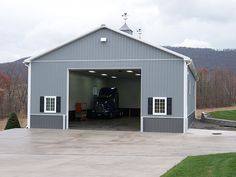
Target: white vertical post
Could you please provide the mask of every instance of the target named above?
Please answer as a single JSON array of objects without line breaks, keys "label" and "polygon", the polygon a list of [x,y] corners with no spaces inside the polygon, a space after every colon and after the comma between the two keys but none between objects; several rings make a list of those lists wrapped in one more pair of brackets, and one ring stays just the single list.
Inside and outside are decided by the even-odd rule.
[{"label": "white vertical post", "polygon": [[67,71],[66,76],[67,74],[66,81],[66,129],[69,129],[69,69],[67,69]]},{"label": "white vertical post", "polygon": [[141,116],[140,123],[140,132],[143,132],[143,116]]},{"label": "white vertical post", "polygon": [[66,122],[64,121],[66,121],[65,117],[66,117],[64,113],[63,115],[63,130],[67,129],[66,128],[66,124],[65,126]]},{"label": "white vertical post", "polygon": [[187,71],[188,67],[186,61],[184,63],[184,73],[183,80],[184,84],[183,95],[183,104],[184,102],[183,106],[184,104],[183,111],[183,133],[185,133],[187,131],[188,125],[187,126],[188,122],[188,118],[187,116],[188,112],[187,114],[188,104],[187,102],[188,98],[187,100],[188,88]]},{"label": "white vertical post", "polygon": [[27,109],[27,127],[30,128],[30,120],[31,106],[31,63],[29,63],[28,66],[28,94]]}]

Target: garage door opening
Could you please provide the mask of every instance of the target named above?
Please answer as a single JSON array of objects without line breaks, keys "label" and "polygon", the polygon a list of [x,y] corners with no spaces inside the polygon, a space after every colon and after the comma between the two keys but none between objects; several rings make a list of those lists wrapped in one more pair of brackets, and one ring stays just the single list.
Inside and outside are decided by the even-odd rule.
[{"label": "garage door opening", "polygon": [[140,127],[141,81],[141,69],[113,69],[111,70],[69,70],[69,129],[82,129],[105,130],[140,131]]}]

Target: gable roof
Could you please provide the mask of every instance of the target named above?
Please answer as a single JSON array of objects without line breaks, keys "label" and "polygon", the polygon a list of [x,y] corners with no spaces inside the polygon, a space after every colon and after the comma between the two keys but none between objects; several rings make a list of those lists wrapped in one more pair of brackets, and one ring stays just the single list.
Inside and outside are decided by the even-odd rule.
[{"label": "gable roof", "polygon": [[161,46],[158,46],[140,39],[136,38],[131,35],[121,31],[110,28],[103,24],[99,27],[79,37],[64,43],[56,47],[42,53],[38,55],[33,56],[24,60],[24,63],[29,63],[38,58],[52,52],[78,40],[84,37],[101,29],[107,29],[122,35],[132,39],[134,40],[150,46],[165,52],[171,54],[175,56],[183,59],[184,61],[189,62],[189,65],[188,65],[190,69],[193,74],[194,77],[197,81],[198,77],[197,72],[195,67],[192,61],[193,60],[186,56],[176,52],[168,49]]}]

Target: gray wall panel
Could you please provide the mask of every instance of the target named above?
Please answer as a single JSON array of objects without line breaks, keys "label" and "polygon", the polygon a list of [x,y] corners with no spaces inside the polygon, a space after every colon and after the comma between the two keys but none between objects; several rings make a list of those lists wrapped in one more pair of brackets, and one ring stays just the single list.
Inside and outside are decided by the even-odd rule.
[{"label": "gray wall panel", "polygon": [[58,129],[63,129],[63,116],[57,115],[59,116],[51,115],[45,115],[41,114],[43,115],[33,115],[29,116],[31,117],[31,128],[41,128]]},{"label": "gray wall panel", "polygon": [[145,118],[144,116],[143,121],[143,131],[146,132],[164,132],[179,133],[183,133],[183,119],[181,118]]},{"label": "gray wall panel", "polygon": [[[195,94],[196,94],[195,92],[196,82],[190,70],[188,69],[188,94],[187,93],[188,99],[188,115],[190,115],[194,110],[195,112]],[[190,88],[190,92],[189,90]]]},{"label": "gray wall panel", "polygon": [[142,93],[141,97],[142,103],[142,116],[148,115],[147,110],[148,106],[147,105],[148,97],[153,97],[157,96],[164,97],[172,97],[172,115],[168,115],[168,117],[183,117],[183,61],[177,60],[162,60],[160,61],[157,60],[153,61],[131,61],[121,62],[117,61],[109,62],[74,62],[52,63],[43,62],[41,63],[32,63],[32,81],[31,104],[31,114],[39,114],[39,100],[40,96],[61,96],[62,98],[61,102],[62,108],[61,114],[66,114],[66,78],[67,68],[90,69],[110,69],[141,68],[141,74],[142,72],[141,81],[141,89]]}]

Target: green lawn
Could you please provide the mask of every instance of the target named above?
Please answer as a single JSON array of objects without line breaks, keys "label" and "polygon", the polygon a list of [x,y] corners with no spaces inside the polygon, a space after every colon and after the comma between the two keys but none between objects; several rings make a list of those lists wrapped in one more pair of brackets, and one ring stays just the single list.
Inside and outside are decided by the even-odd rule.
[{"label": "green lawn", "polygon": [[160,177],[236,177],[236,153],[226,153],[224,154],[205,155],[203,156],[192,156],[188,157],[185,159],[180,163],[171,169],[165,174]]},{"label": "green lawn", "polygon": [[210,112],[209,114],[214,118],[229,120],[235,120],[236,122],[236,110],[229,110],[227,111],[222,111]]}]

